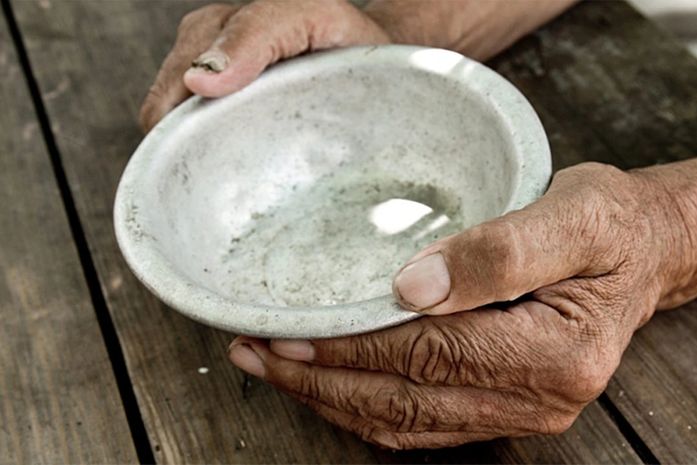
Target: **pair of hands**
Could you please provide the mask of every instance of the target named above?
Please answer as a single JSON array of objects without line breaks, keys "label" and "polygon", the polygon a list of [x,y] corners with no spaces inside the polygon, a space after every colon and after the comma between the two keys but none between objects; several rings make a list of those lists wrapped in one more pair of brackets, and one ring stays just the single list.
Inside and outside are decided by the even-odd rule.
[{"label": "pair of hands", "polygon": [[[676,210],[670,188],[680,176],[677,172],[696,169],[693,163],[685,168],[668,167],[626,173],[606,165],[584,164],[557,173],[547,194],[531,206],[436,242],[410,260],[394,279],[395,295],[406,308],[429,315],[398,327],[361,336],[309,341],[235,339],[230,348],[230,360],[249,373],[262,378],[310,406],[322,416],[369,441],[392,448],[439,447],[502,436],[564,432],[583,408],[603,391],[634,331],[650,318],[656,307],[672,307],[694,296],[694,251],[683,244],[691,244],[685,210]],[[389,1],[361,11],[342,0],[304,0],[295,2],[260,0],[246,6],[212,5],[188,14],[181,23],[175,47],[167,57],[141,110],[141,122],[146,130],[192,93],[213,97],[229,94],[252,82],[270,63],[309,51],[342,46],[409,41],[440,45],[465,43],[456,37],[436,43],[402,16],[389,14]],[[478,49],[480,59],[508,44],[511,37]],[[550,10],[537,15],[543,20],[551,15]]]}]

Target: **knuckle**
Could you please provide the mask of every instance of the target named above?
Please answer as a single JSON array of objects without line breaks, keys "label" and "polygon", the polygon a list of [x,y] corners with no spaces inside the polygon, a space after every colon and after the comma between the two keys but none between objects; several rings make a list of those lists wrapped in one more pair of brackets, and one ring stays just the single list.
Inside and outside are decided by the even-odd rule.
[{"label": "knuckle", "polygon": [[506,277],[513,267],[518,264],[521,253],[521,249],[519,245],[518,232],[514,225],[506,221],[497,221],[492,223],[485,229],[481,240],[483,241],[482,246],[486,252],[488,257],[496,262],[505,266],[497,268],[502,277]]},{"label": "knuckle", "polygon": [[562,386],[566,386],[564,390],[565,396],[573,407],[584,406],[598,397],[605,389],[619,361],[619,356],[614,355],[606,349],[583,350],[570,358],[574,363],[566,363],[566,368],[562,370],[563,376],[559,380]]},{"label": "knuckle", "polygon": [[180,21],[178,28],[178,33],[181,34],[187,31],[192,28],[192,26],[200,22],[201,18],[204,14],[203,9],[198,9],[192,11],[185,14]]},{"label": "knuckle", "polygon": [[428,325],[416,334],[409,349],[405,353],[403,361],[405,373],[415,382],[423,384],[431,384],[447,382],[457,377],[455,367],[460,366],[461,352],[458,342],[448,335],[436,325]]},{"label": "knuckle", "polygon": [[178,28],[178,33],[184,33],[202,22],[219,16],[230,9],[230,5],[219,3],[212,3],[187,13],[181,18]]},{"label": "knuckle", "polygon": [[384,405],[383,413],[384,421],[398,431],[410,431],[413,427],[417,409],[417,405],[412,395],[405,389],[400,389],[397,393],[389,389],[385,389],[380,392],[377,397],[384,399],[378,403]]},{"label": "knuckle", "polygon": [[575,377],[575,381],[571,384],[573,393],[576,400],[582,403],[586,403],[590,402],[599,396],[605,389],[610,376],[603,367],[590,362],[580,363],[576,370]]},{"label": "knuckle", "polygon": [[300,376],[297,384],[299,393],[312,399],[318,399],[320,396],[320,387],[317,378],[314,371],[311,369],[302,373]]},{"label": "knuckle", "polygon": [[512,221],[498,220],[486,224],[479,232],[475,245],[478,261],[482,264],[481,269],[487,270],[486,278],[491,286],[494,286],[494,294],[497,299],[506,300],[518,291],[515,280],[519,270],[523,268],[524,252],[523,248],[524,244],[520,237],[521,232]]},{"label": "knuckle", "polygon": [[565,413],[557,413],[546,418],[539,433],[550,435],[556,435],[564,433],[571,428],[577,417],[576,415]]},{"label": "knuckle", "polygon": [[585,162],[569,167],[565,168],[559,171],[554,175],[553,182],[556,183],[561,182],[574,184],[581,188],[585,185],[589,184],[588,180],[599,181],[616,181],[625,177],[627,174],[620,169],[612,165],[596,162]]},{"label": "knuckle", "polygon": [[584,174],[587,177],[599,177],[603,179],[615,179],[619,177],[624,177],[625,172],[618,168],[612,165],[598,162],[587,162],[577,165],[579,172]]},{"label": "knuckle", "polygon": [[564,169],[558,172],[554,177],[551,190],[562,188],[574,199],[574,207],[579,208],[583,212],[595,212],[599,209],[607,208],[608,202],[614,198],[618,188],[626,184],[629,178],[625,172],[613,166],[595,162],[587,162]]},{"label": "knuckle", "polygon": [[563,185],[565,189],[573,199],[573,207],[581,212],[585,216],[591,216],[595,219],[610,220],[616,216],[622,216],[622,212],[626,211],[628,206],[637,201],[632,195],[627,196],[625,192],[632,190],[633,178],[625,172],[615,166],[594,162],[587,162],[562,170],[555,175],[554,184]]},{"label": "knuckle", "polygon": [[382,333],[370,333],[359,337],[351,336],[322,342],[316,341],[316,359],[332,365],[344,365],[348,367],[365,368],[383,371],[390,371],[391,358],[390,353],[392,341],[385,338]]},{"label": "knuckle", "polygon": [[382,351],[383,340],[375,335],[355,339],[348,352],[349,362],[354,366],[370,366],[382,369],[386,368],[383,363],[385,358],[379,355]]},{"label": "knuckle", "polygon": [[[273,21],[281,12],[276,9],[280,6],[276,2],[260,1],[256,1],[246,5],[240,10],[239,14],[247,19],[260,24],[267,24]],[[283,3],[279,4],[283,6]]]}]

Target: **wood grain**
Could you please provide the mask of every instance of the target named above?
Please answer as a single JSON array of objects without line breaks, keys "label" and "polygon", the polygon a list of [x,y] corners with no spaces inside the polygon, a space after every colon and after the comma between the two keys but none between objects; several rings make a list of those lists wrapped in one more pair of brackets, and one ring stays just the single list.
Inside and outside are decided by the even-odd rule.
[{"label": "wood grain", "polygon": [[[136,124],[137,110],[151,79],[174,35],[178,18],[194,5],[181,2],[102,2],[86,1],[16,2],[14,6],[42,92],[87,239],[118,334],[157,462],[184,463],[373,462],[372,452],[352,436],[317,420],[310,412],[259,382],[245,385],[243,375],[226,361],[226,349],[231,336],[199,325],[166,308],[138,283],[122,260],[113,235],[112,214],[113,196],[121,171],[142,136]],[[202,365],[210,369],[205,375],[197,372]]]},{"label": "wood grain", "polygon": [[[140,138],[135,122],[138,106],[161,60],[172,41],[178,19],[186,11],[201,3],[46,1],[40,3],[25,1],[14,3],[43,93],[72,189],[109,307],[118,332],[156,457],[160,462],[368,462],[372,461],[417,462],[638,462],[636,455],[598,404],[590,406],[570,431],[558,437],[501,440],[434,452],[393,453],[371,450],[350,435],[338,431],[263,384],[253,383],[243,390],[243,376],[224,361],[225,346],[230,336],[198,325],[165,308],[136,282],[119,256],[111,228],[111,209],[117,178]],[[540,34],[522,43],[495,64],[529,94],[549,130],[557,167],[592,159],[623,163],[625,153],[608,149],[605,139],[618,135],[612,126],[601,127],[588,112],[595,100],[590,100],[584,110],[575,107],[569,97],[585,98],[604,89],[604,82],[595,80],[597,73],[610,73],[613,63],[605,50],[588,46],[598,34],[594,17],[606,14],[604,5],[583,5]],[[632,61],[631,39],[608,27],[602,32],[613,37]],[[634,17],[626,6],[608,7],[611,21]],[[576,79],[562,79],[577,66],[582,73]],[[198,375],[198,366],[210,367],[208,375]],[[582,64],[592,58],[596,68],[585,69]],[[577,49],[584,49],[586,55],[576,56]]]},{"label": "wood grain", "polygon": [[[621,2],[580,5],[542,31],[526,39],[513,50],[495,62],[495,67],[515,83],[528,97],[538,110],[549,135],[557,169],[587,160],[611,163],[626,169],[680,160],[697,156],[697,61],[682,45]],[[668,463],[691,463],[697,459],[697,305],[693,302],[679,310],[661,313],[637,333],[607,391],[608,395],[659,460]]]},{"label": "wood grain", "polygon": [[131,436],[78,257],[32,103],[4,18],[0,18],[0,99],[3,108],[0,115],[0,305],[0,463],[122,463],[136,460]]}]

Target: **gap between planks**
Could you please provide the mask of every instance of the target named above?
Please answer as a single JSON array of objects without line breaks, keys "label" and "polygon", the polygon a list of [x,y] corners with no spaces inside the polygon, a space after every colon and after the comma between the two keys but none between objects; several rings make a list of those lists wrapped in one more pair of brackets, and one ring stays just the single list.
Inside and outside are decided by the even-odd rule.
[{"label": "gap between planks", "polygon": [[[2,0],[2,5],[14,43],[31,95],[59,189],[69,222],[72,235],[77,247],[85,278],[112,366],[140,463],[154,463],[153,451],[149,442],[124,359],[123,353],[100,286],[96,271],[61,161],[61,157],[52,133],[49,119],[42,100],[38,85],[34,77],[21,35],[8,0]],[[659,463],[655,456],[607,395],[603,394],[599,401],[630,445],[639,455],[644,463]]]},{"label": "gap between planks", "polygon": [[607,413],[612,420],[643,462],[647,465],[660,464],[658,459],[648,446],[641,438],[629,421],[623,416],[621,412],[614,404],[607,393],[603,392],[597,400],[600,405]]},{"label": "gap between planks", "polygon": [[9,0],[0,0],[7,25],[17,54],[39,123],[44,142],[46,146],[63,205],[67,216],[72,237],[76,246],[85,281],[88,287],[91,300],[111,365],[138,458],[141,464],[154,464],[155,460],[152,449],[138,405],[117,334],[106,305],[105,299],[100,286],[96,271],[61,161],[61,156],[51,130],[51,124],[44,106],[38,85],[33,73],[27,52]]}]

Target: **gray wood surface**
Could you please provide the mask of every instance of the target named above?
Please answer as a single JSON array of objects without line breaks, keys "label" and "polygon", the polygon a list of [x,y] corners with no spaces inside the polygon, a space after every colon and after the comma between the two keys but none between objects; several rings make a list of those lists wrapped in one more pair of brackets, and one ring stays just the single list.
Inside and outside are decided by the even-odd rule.
[{"label": "gray wood surface", "polygon": [[0,19],[0,178],[0,463],[122,463],[136,460],[130,433],[75,247],[33,106],[4,19]]},{"label": "gray wood surface", "polygon": [[[243,385],[243,375],[225,360],[230,336],[195,323],[160,304],[131,274],[117,250],[111,219],[114,193],[121,171],[142,136],[135,122],[138,108],[151,79],[175,31],[177,17],[194,5],[181,2],[93,1],[25,1],[13,3],[41,90],[90,248],[122,347],[156,461],[168,463],[190,463],[369,462],[374,460],[370,450],[348,434],[317,420],[311,413],[263,384]],[[207,374],[197,373],[201,366],[210,368]]]},{"label": "gray wood surface", "polygon": [[[625,168],[653,165],[697,156],[697,60],[677,41],[622,3],[606,2],[600,4],[580,5],[542,31],[526,39],[513,50],[496,61],[495,67],[515,83],[529,98],[538,110],[549,135],[557,168],[588,160],[607,162]],[[657,458],[664,463],[694,463],[697,458],[697,302],[678,310],[661,313],[637,333],[607,391],[608,395]]]},{"label": "gray wood surface", "polygon": [[[160,62],[172,42],[177,22],[184,12],[203,3],[117,2],[72,1],[47,3],[23,1],[14,4],[44,98],[100,278],[119,335],[157,460],[164,462],[303,462],[326,461],[368,462],[377,460],[408,461],[433,460],[430,453],[391,454],[379,451],[376,458],[372,450],[347,433],[337,431],[300,406],[265,386],[255,383],[243,390],[243,375],[225,361],[225,346],[231,337],[191,322],[164,307],[137,283],[123,263],[115,245],[110,221],[114,190],[119,175],[141,136],[134,122],[138,106]],[[502,441],[437,453],[438,461],[482,460],[522,462],[532,457],[545,462],[637,462],[637,458],[606,414],[595,404],[570,432],[560,437]],[[196,373],[199,365],[211,368],[206,376]],[[600,441],[608,447],[597,447]]]},{"label": "gray wood surface", "polygon": [[697,304],[693,303],[678,310],[658,315],[636,335],[624,358],[623,362],[607,391],[610,397],[659,459],[664,463],[697,463],[697,361]]},{"label": "gray wood surface", "polygon": [[[314,417],[310,412],[258,382],[244,387],[242,375],[225,361],[225,348],[230,336],[198,325],[165,308],[136,282],[119,256],[112,231],[111,208],[119,174],[140,138],[135,122],[138,106],[161,60],[172,41],[179,16],[201,3],[63,1],[43,0],[14,3],[55,134],[109,308],[120,339],[156,458],[159,462],[368,462],[377,460],[391,462],[638,462],[638,457],[597,402],[588,408],[570,431],[558,437],[495,441],[442,451],[394,453],[372,449]],[[540,113],[550,135],[557,168],[593,158],[629,167],[688,155],[695,131],[690,132],[691,65],[684,65],[682,52],[622,4],[583,4],[544,31],[522,42],[494,64],[526,93]],[[690,399],[697,383],[674,366],[690,370],[689,362],[672,361],[678,348],[667,329],[655,335],[665,344],[659,352],[648,343],[641,345],[653,323],[638,336],[608,392],[655,454],[665,459],[687,457],[693,449],[694,433],[679,436],[677,443],[667,426],[643,411],[648,401],[669,405],[677,398]],[[654,373],[648,359],[666,363],[661,376],[671,375],[676,387],[669,393],[633,382],[636,371]],[[656,56],[648,60],[652,44],[661,52],[662,67],[656,67]],[[211,368],[205,376],[196,371],[201,365]],[[665,99],[676,106],[654,107]],[[681,311],[665,315],[669,319],[680,318]],[[654,351],[642,358],[633,352]],[[671,384],[656,377],[653,384]],[[694,334],[683,343],[694,345]],[[676,418],[692,420],[688,412]],[[625,29],[613,25],[626,22]]]}]

